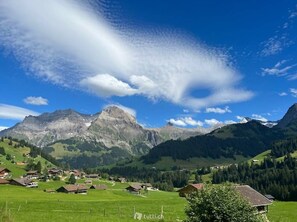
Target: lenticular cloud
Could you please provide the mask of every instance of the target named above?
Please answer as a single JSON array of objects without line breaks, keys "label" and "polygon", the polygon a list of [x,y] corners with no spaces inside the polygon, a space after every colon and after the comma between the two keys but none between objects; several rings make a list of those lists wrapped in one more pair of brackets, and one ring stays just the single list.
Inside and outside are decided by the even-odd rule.
[{"label": "lenticular cloud", "polygon": [[[43,1],[35,0],[5,0],[0,2],[0,36],[1,44],[9,51],[13,53],[29,73],[48,81],[68,87],[78,87],[102,97],[142,95],[153,100],[165,100],[173,103],[192,108],[199,108],[214,105],[243,101],[248,99],[252,96],[251,92],[238,88],[241,76],[229,63],[227,57],[221,52],[209,48],[187,38],[163,31],[146,30],[145,32],[129,28],[125,28],[125,24],[114,24],[120,21],[107,21],[99,10],[93,10],[91,6],[80,1],[68,0],[47,0]],[[196,93],[200,89],[206,90],[210,93],[206,96]]]}]

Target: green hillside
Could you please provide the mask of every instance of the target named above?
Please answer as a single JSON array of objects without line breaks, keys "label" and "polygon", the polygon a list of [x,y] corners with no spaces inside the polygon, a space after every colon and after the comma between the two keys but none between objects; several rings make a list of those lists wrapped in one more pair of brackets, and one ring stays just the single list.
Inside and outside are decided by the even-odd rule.
[{"label": "green hillside", "polygon": [[[18,141],[5,138],[1,138],[0,142],[0,146],[2,151],[0,154],[0,167],[4,167],[9,169],[10,170],[13,177],[18,177],[23,175],[26,171],[26,167],[29,162],[34,162],[32,163],[37,164],[39,160],[43,168],[45,167],[50,168],[50,167],[54,167],[55,165],[39,155],[38,155],[34,158],[30,157],[30,153],[31,149],[29,146],[22,145],[22,143]],[[4,154],[3,152],[4,149]]]}]

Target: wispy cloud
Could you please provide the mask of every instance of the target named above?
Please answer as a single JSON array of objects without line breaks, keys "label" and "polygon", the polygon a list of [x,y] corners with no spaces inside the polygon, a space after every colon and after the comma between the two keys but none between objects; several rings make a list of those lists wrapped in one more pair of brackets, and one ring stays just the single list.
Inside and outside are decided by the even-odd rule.
[{"label": "wispy cloud", "polygon": [[201,128],[204,124],[203,122],[192,119],[192,117],[185,117],[176,119],[171,118],[168,122],[169,122],[177,126],[185,127],[188,126],[197,126],[195,127],[200,126]]},{"label": "wispy cloud", "polygon": [[[154,101],[159,100],[164,100],[190,108],[197,109],[219,105],[240,102],[251,98],[253,93],[240,87],[241,75],[232,65],[225,52],[201,44],[185,36],[176,33],[175,29],[171,31],[136,29],[132,30],[119,20],[108,22],[100,12],[94,11],[85,1],[63,0],[50,0],[46,1],[32,0],[10,0],[0,2],[0,44],[12,52],[28,71],[42,79],[67,87],[83,89],[101,97],[142,95]],[[205,89],[209,90],[209,96],[203,96],[190,94],[194,90]],[[107,15],[116,12],[106,11]]]},{"label": "wispy cloud", "polygon": [[0,131],[2,131],[8,128],[10,128],[5,126],[0,126]]},{"label": "wispy cloud", "polygon": [[294,20],[297,14],[297,13],[296,9],[292,10],[289,10],[289,14],[285,21],[281,27],[277,29],[276,34],[261,43],[261,45],[262,49],[259,54],[263,56],[268,56],[275,55],[281,52],[286,48],[294,44],[294,40],[293,42],[289,37],[287,28],[288,29],[293,23],[293,18]]},{"label": "wispy cloud", "polygon": [[290,92],[293,97],[297,97],[297,89],[295,88],[290,88]]},{"label": "wispy cloud", "polygon": [[258,120],[263,122],[267,122],[268,120],[264,117],[262,115],[256,114],[252,114],[252,118],[256,120]]},{"label": "wispy cloud", "polygon": [[215,113],[219,114],[230,113],[232,112],[227,105],[226,107],[222,109],[223,108],[217,108],[219,107],[215,108],[214,107],[212,108],[206,108],[205,112],[208,113]]},{"label": "wispy cloud", "polygon": [[48,105],[48,100],[42,97],[36,97],[30,96],[28,97],[23,100],[26,104],[37,105]]},{"label": "wispy cloud", "polygon": [[221,125],[224,123],[216,119],[212,118],[213,119],[205,119],[205,123],[210,126],[212,127],[217,125]]},{"label": "wispy cloud", "polygon": [[38,116],[39,114],[40,113],[20,107],[4,104],[0,104],[0,118],[7,119],[23,120],[25,117],[30,115],[34,116]]},{"label": "wispy cloud", "polygon": [[277,95],[281,96],[285,96],[289,95],[285,92],[282,92]]},{"label": "wispy cloud", "polygon": [[289,79],[293,78],[292,77],[292,72],[294,73],[296,69],[295,68],[297,64],[285,65],[289,62],[287,60],[284,60],[277,62],[273,67],[269,68],[262,68],[262,75],[264,76],[268,75],[281,76],[285,76]]}]

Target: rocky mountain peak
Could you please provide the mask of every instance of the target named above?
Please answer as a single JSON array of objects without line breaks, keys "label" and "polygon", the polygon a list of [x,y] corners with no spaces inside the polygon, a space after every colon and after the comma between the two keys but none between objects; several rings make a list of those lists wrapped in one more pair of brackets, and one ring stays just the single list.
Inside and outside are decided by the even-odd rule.
[{"label": "rocky mountain peak", "polygon": [[281,128],[287,127],[287,126],[293,122],[297,122],[297,103],[294,104],[290,107],[285,115],[280,121],[277,126]]},{"label": "rocky mountain peak", "polygon": [[116,106],[108,106],[110,107],[106,107],[99,115],[99,119],[117,119],[129,121],[134,123],[136,122],[136,118],[132,115],[126,111]]}]

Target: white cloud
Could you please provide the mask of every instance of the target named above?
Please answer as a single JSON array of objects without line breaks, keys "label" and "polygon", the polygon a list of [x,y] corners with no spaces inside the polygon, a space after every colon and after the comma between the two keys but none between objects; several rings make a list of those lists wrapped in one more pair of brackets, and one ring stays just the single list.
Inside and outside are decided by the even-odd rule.
[{"label": "white cloud", "polygon": [[[107,21],[102,13],[111,14],[117,12],[109,11],[108,6],[96,13],[85,1],[63,0],[50,0],[46,1],[32,0],[10,0],[0,2],[0,45],[11,51],[27,70],[40,78],[66,87],[81,88],[102,97],[115,96],[121,96],[142,95],[153,100],[163,100],[186,107],[197,109],[229,103],[234,103],[247,100],[254,96],[252,92],[240,88],[241,75],[232,65],[225,53],[198,43],[187,37],[167,31],[157,30],[132,30],[119,19],[114,21]],[[209,90],[209,96],[193,95],[190,93],[200,89]]]},{"label": "white cloud", "polygon": [[267,122],[268,120],[264,117],[258,114],[252,114],[252,118],[256,120],[262,121],[263,122]]},{"label": "white cloud", "polygon": [[100,74],[92,77],[88,77],[82,80],[81,79],[80,85],[81,85],[97,95],[103,97],[109,97],[113,95],[118,96],[124,96],[133,95],[137,93],[137,90],[132,88],[131,87],[130,85],[122,81],[117,79],[113,76],[108,74]]},{"label": "white cloud", "polygon": [[262,74],[263,76],[267,75],[284,76],[288,75],[291,70],[295,67],[296,67],[296,64],[286,66],[282,66],[288,61],[285,60],[283,60],[278,62],[271,68],[262,68]]},{"label": "white cloud", "polygon": [[210,126],[212,127],[213,126],[224,124],[220,121],[215,119],[205,119],[205,123]]},{"label": "white cloud", "polygon": [[281,96],[285,96],[289,95],[285,92],[282,92],[277,95]]},{"label": "white cloud", "polygon": [[180,119],[170,119],[168,122],[174,125],[179,126],[181,126],[184,127],[188,125],[182,120]]},{"label": "white cloud", "polygon": [[26,104],[37,105],[48,105],[48,100],[42,97],[36,97],[30,96],[28,97],[23,100]]},{"label": "white cloud", "polygon": [[248,121],[245,117],[241,116],[236,116],[236,117],[239,121],[239,123],[247,123]]},{"label": "white cloud", "polygon": [[38,116],[39,114],[39,113],[20,107],[4,104],[0,104],[0,118],[7,119],[23,120],[25,117],[30,115],[34,116]]},{"label": "white cloud", "polygon": [[232,124],[236,124],[237,122],[233,120],[226,120],[225,119],[224,124],[228,125]]},{"label": "white cloud", "polygon": [[185,117],[176,119],[171,118],[169,121],[169,122],[175,125],[184,127],[187,126],[200,126],[200,127],[204,125],[203,122],[192,119],[192,117]]},{"label": "white cloud", "polygon": [[205,112],[208,113],[216,113],[218,114],[231,113],[231,111],[227,105],[224,109],[220,108],[206,108]]},{"label": "white cloud", "polygon": [[124,106],[120,104],[109,104],[103,107],[105,108],[113,106],[117,107],[123,110],[133,116],[136,117],[137,113],[136,110],[126,106]]},{"label": "white cloud", "polygon": [[297,89],[295,88],[290,88],[290,92],[293,97],[297,97]]},{"label": "white cloud", "polygon": [[8,128],[10,128],[5,126],[0,126],[0,131],[2,131]]},{"label": "white cloud", "polygon": [[189,110],[187,109],[183,109],[184,114],[185,113],[189,113]]}]

